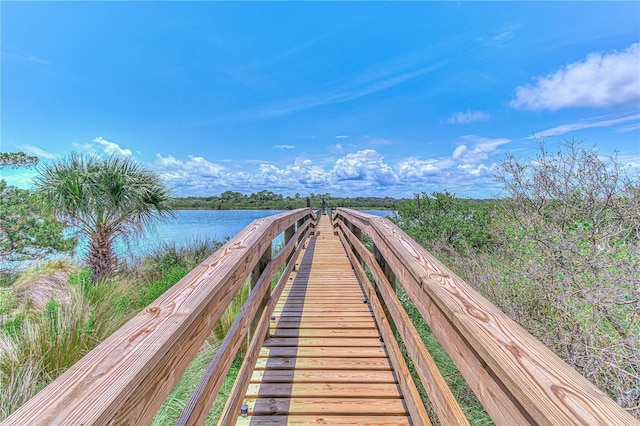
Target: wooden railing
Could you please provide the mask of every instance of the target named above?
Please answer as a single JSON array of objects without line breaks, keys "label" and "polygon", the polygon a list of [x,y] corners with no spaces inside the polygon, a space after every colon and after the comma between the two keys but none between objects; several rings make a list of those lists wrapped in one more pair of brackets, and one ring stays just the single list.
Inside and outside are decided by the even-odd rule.
[{"label": "wooden railing", "polygon": [[[531,424],[638,425],[637,421],[606,395],[479,294],[387,219],[346,209],[336,209],[334,225],[369,296],[378,324],[390,324],[398,332],[415,367],[420,380],[442,424],[468,424],[466,419],[397,297],[395,286],[401,286],[454,362],[479,400],[496,424],[511,425]],[[372,251],[361,242],[363,233],[368,235],[374,246]],[[373,279],[373,284],[365,272],[365,265]]]},{"label": "wooden railing", "polygon": [[[149,306],[4,421],[2,425],[97,424],[149,424],[166,398],[244,283],[250,283],[252,290],[178,421],[179,425],[203,423],[242,342],[250,341],[246,357],[220,421],[222,425],[233,424],[237,418],[256,357],[267,332],[272,312],[307,237],[313,231],[317,217],[309,208],[256,220]],[[402,357],[394,335],[400,336],[441,424],[469,424],[396,295],[400,285],[444,347],[488,413],[497,424],[589,424],[638,425],[633,417],[470,287],[388,220],[348,209],[338,209],[333,219],[335,232],[339,234],[366,293],[390,358]],[[272,259],[272,241],[283,232],[286,246]],[[412,379],[406,367],[397,372],[400,384]],[[273,275],[284,266],[284,272],[272,290]],[[363,234],[368,235],[373,245],[372,251],[362,241]]]},{"label": "wooden railing", "polygon": [[[148,307],[83,358],[4,421],[3,425],[28,425],[149,424],[240,288],[248,280],[252,289],[248,299],[227,334],[178,423],[183,424],[203,423],[242,341],[263,339],[267,330],[253,320],[269,315],[290,272],[308,234],[314,230],[316,215],[309,209],[300,209],[254,221]],[[272,241],[283,232],[286,245],[272,260]],[[271,282],[275,273],[284,266],[284,272],[272,293]],[[234,405],[241,403],[243,395],[235,398]],[[239,405],[233,412],[238,415]]]}]

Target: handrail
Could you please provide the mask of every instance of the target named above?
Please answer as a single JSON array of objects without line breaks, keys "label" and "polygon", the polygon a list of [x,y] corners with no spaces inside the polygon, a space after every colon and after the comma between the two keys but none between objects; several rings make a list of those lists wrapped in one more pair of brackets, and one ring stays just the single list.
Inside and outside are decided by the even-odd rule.
[{"label": "handrail", "polygon": [[[270,283],[273,274],[288,258],[295,245],[300,244],[307,228],[318,218],[307,208],[283,213],[254,221],[149,306],[84,357],[5,420],[1,425],[98,424],[149,424],[159,408],[245,281],[250,278],[253,285],[250,307],[243,309],[244,313],[258,312],[264,305],[269,286],[261,283]],[[219,358],[223,358],[220,369],[228,362],[229,355],[247,328],[248,313],[230,330],[231,336]],[[272,240],[284,231],[287,254],[271,259]]]},{"label": "handrail", "polygon": [[[413,348],[413,361],[424,362],[426,370],[428,360],[418,353],[422,351],[405,331],[408,327],[407,318],[397,311],[388,285],[383,282],[381,274],[384,269],[398,281],[456,365],[488,413],[497,424],[590,424],[638,425],[637,421],[621,407],[473,289],[387,219],[339,207],[333,219],[334,224],[355,253],[360,252],[358,260],[368,265],[384,302],[405,342]],[[359,239],[364,232],[372,239],[377,260],[363,252]],[[451,418],[457,419],[454,405],[435,409],[443,423],[450,424]],[[420,376],[432,402],[437,405],[439,399],[450,400],[449,396],[433,397],[430,392],[439,392],[433,384],[425,383],[423,370]]]}]

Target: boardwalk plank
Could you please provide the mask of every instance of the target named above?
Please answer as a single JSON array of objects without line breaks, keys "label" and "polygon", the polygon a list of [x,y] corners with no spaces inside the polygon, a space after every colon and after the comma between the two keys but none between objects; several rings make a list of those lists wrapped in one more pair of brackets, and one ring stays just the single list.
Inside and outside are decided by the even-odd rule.
[{"label": "boardwalk plank", "polygon": [[371,426],[383,426],[406,425],[412,424],[407,416],[345,416],[325,415],[321,416],[307,415],[290,415],[286,416],[268,415],[264,416],[253,416],[245,418],[240,418],[237,425],[242,426],[252,425],[269,426],[291,426],[314,425],[350,425],[359,424]]},{"label": "boardwalk plank", "polygon": [[355,358],[333,357],[316,357],[312,358],[298,357],[259,357],[254,368],[257,370],[262,369],[290,369],[294,367],[299,370],[310,369],[318,369],[322,370],[330,369],[363,370],[390,370],[391,366],[387,357],[369,358]]},{"label": "boardwalk plank", "polygon": [[283,415],[291,413],[297,414],[330,415],[369,415],[373,414],[390,415],[408,415],[407,410],[401,399],[357,398],[246,398],[245,402],[249,407],[249,413],[253,415]]},{"label": "boardwalk plank", "polygon": [[244,401],[249,407],[248,418],[238,417],[238,424],[350,424],[385,425],[410,424],[409,412],[368,303],[362,303],[366,298],[343,248],[327,219],[323,217],[309,247],[313,247],[297,264],[295,277],[287,283],[271,317],[269,331],[254,367]]}]

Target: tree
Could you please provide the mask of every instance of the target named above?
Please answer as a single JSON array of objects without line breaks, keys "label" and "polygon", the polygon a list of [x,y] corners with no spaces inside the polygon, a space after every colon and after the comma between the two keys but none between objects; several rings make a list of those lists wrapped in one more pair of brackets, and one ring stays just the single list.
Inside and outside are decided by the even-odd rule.
[{"label": "tree", "polygon": [[[35,195],[29,191],[7,185],[5,181],[0,180],[0,257],[6,262],[39,259],[55,253],[66,252],[71,252],[75,246],[75,240],[71,238],[64,238],[63,233],[65,226],[52,215],[47,213]],[[2,266],[7,267],[8,263]]]},{"label": "tree", "polygon": [[174,216],[168,204],[171,195],[158,175],[148,170],[131,158],[112,157],[103,159],[76,154],[72,154],[64,160],[42,167],[36,182],[39,191],[50,204],[53,211],[61,218],[67,220],[90,240],[90,244],[87,260],[93,272],[94,283],[112,272],[117,263],[117,258],[113,250],[113,244],[116,238],[129,236],[143,233],[143,226]]},{"label": "tree", "polygon": [[5,167],[29,167],[37,165],[39,159],[35,156],[28,155],[23,152],[0,152],[0,168]]},{"label": "tree", "polygon": [[[0,257],[3,270],[11,265],[7,262],[39,259],[55,253],[64,252],[71,252],[75,246],[75,240],[71,238],[65,238],[63,234],[65,225],[57,220],[54,216],[48,213],[38,198],[30,191],[21,189],[8,185],[5,180],[0,180]],[[37,164],[39,158],[20,152],[0,153],[0,168],[9,167],[29,167]]]},{"label": "tree", "polygon": [[398,205],[395,222],[418,242],[431,250],[443,245],[454,248],[461,252],[468,248],[472,248],[478,250],[487,248],[493,243],[488,229],[491,219],[491,203],[458,198],[446,190],[442,193],[434,192],[430,195],[425,193],[415,194],[414,199],[404,201]]}]

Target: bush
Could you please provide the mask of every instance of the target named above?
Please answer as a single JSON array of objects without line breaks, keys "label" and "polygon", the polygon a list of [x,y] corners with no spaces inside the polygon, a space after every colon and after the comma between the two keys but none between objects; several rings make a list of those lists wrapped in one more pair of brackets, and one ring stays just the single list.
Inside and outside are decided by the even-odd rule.
[{"label": "bush", "polygon": [[398,205],[397,211],[392,219],[411,237],[424,246],[432,250],[439,247],[446,247],[462,252],[468,249],[481,250],[488,249],[492,244],[492,238],[489,227],[491,220],[492,201],[461,199],[446,191],[443,193],[435,192],[430,195],[424,193],[415,195],[413,199],[404,201]]},{"label": "bush", "polygon": [[497,178],[504,186],[504,197],[488,204],[474,204],[469,200],[459,200],[447,193],[417,196],[399,206],[396,221],[407,233],[430,250],[460,276],[587,378],[636,416],[640,417],[640,183],[638,178],[629,176],[615,155],[605,162],[594,148],[586,149],[574,141],[566,141],[553,153],[541,144],[537,157],[527,163],[508,155],[499,165]]},{"label": "bush", "polygon": [[500,242],[499,281],[489,284],[501,288],[493,293],[500,296],[495,302],[582,374],[638,415],[638,401],[629,401],[625,394],[640,380],[640,327],[637,320],[640,303],[640,202],[638,182],[629,177],[615,156],[605,163],[594,148],[584,149],[576,141],[567,141],[555,152],[549,152],[542,143],[539,154],[533,161],[523,163],[509,156],[501,164],[499,178],[505,187],[506,197],[501,204],[502,210],[495,223],[494,236]]}]

